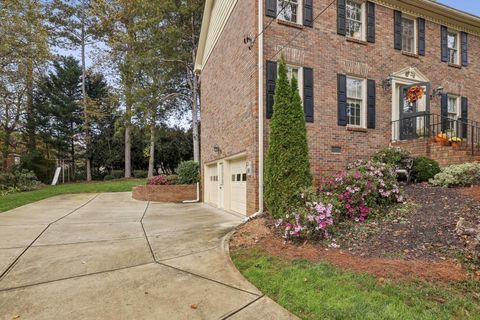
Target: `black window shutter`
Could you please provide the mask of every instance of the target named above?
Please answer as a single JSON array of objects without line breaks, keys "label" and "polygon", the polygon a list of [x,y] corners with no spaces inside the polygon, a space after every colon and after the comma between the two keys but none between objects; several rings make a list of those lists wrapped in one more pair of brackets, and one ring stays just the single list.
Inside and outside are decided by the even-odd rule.
[{"label": "black window shutter", "polygon": [[444,134],[448,128],[448,95],[446,94],[442,94],[441,99],[441,129]]},{"label": "black window shutter", "polygon": [[461,100],[461,112],[462,132],[462,138],[465,138],[465,140],[468,136],[468,125],[467,127],[468,121],[468,98],[466,97],[462,97]]},{"label": "black window shutter", "polygon": [[445,26],[441,26],[441,61],[444,62],[448,62],[448,28]]},{"label": "black window shutter", "polygon": [[270,17],[276,18],[277,14],[277,0],[266,0],[266,15]]},{"label": "black window shutter", "polygon": [[346,75],[340,74],[338,74],[337,79],[338,108],[338,125],[342,126],[346,126],[347,124],[347,79]]},{"label": "black window shutter", "polygon": [[345,0],[337,0],[337,34],[345,36],[346,34],[346,5]]},{"label": "black window shutter", "polygon": [[304,26],[313,27],[313,0],[304,0],[304,7],[303,16],[304,20],[303,22]]},{"label": "black window shutter", "polygon": [[395,10],[394,13],[394,48],[398,50],[402,50],[402,13],[399,11]]},{"label": "black window shutter", "polygon": [[313,69],[304,67],[303,70],[303,75],[304,79],[303,84],[304,87],[303,98],[305,118],[306,122],[314,122],[314,88]]},{"label": "black window shutter", "polygon": [[468,34],[464,32],[462,32],[461,35],[461,49],[462,65],[464,66],[468,66]]},{"label": "black window shutter", "polygon": [[376,84],[375,80],[370,80],[370,78],[367,82],[367,128],[370,129],[375,129],[376,123]]},{"label": "black window shutter", "polygon": [[420,18],[417,19],[418,31],[418,55],[423,56],[425,56],[426,44],[426,39],[425,35],[426,31],[425,20],[426,19]]},{"label": "black window shutter", "polygon": [[274,103],[275,89],[277,77],[277,63],[272,61],[267,61],[266,78],[266,115],[267,119],[270,119],[273,114],[273,107]]},{"label": "black window shutter", "polygon": [[368,1],[367,4],[367,41],[371,43],[375,43],[375,4],[372,2]]}]

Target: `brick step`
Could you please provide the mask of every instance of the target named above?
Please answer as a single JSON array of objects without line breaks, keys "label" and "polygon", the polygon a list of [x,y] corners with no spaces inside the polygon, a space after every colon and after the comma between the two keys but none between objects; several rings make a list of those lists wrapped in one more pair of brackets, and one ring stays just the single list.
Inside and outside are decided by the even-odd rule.
[{"label": "brick step", "polygon": [[418,140],[400,141],[392,143],[393,146],[397,146],[407,150],[414,156],[426,156],[435,160],[439,163],[441,167],[475,161],[480,161],[480,153],[472,155],[471,152],[466,144],[461,145],[460,147],[455,149],[451,146],[446,146],[427,139],[416,139]]}]

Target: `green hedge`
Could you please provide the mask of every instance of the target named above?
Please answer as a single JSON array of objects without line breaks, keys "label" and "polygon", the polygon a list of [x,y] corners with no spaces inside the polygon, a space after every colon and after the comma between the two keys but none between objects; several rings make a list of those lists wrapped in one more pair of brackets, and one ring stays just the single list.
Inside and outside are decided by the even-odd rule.
[{"label": "green hedge", "polygon": [[178,184],[194,184],[198,182],[199,182],[199,166],[198,162],[194,161],[184,161],[182,162],[181,162],[177,169],[178,179]]},{"label": "green hedge", "polygon": [[299,94],[297,80],[293,77],[290,84],[287,77],[287,69],[283,59],[279,62],[278,77],[276,86],[273,110],[273,115],[270,121],[269,147],[267,155],[265,173],[265,200],[267,208],[272,215],[277,218],[284,218],[295,207],[300,205],[297,195],[300,189],[312,186],[312,178],[310,170],[305,118],[302,102]]},{"label": "green hedge", "polygon": [[414,179],[418,182],[426,182],[435,177],[436,174],[440,173],[441,170],[438,162],[430,158],[421,156],[414,159],[413,165],[412,172]]}]

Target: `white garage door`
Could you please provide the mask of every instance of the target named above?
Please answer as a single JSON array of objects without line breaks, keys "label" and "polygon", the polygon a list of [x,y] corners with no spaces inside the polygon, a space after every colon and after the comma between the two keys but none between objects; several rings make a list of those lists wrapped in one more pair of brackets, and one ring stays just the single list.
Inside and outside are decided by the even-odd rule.
[{"label": "white garage door", "polygon": [[237,160],[232,160],[230,163],[230,208],[231,210],[242,214],[246,214],[246,182],[247,178],[246,169],[246,163],[245,159],[241,159]]},{"label": "white garage door", "polygon": [[207,202],[213,205],[218,206],[218,180],[217,165],[215,164],[216,165],[207,166],[205,173],[205,177],[206,181],[205,186],[206,187],[205,194],[206,202]]}]

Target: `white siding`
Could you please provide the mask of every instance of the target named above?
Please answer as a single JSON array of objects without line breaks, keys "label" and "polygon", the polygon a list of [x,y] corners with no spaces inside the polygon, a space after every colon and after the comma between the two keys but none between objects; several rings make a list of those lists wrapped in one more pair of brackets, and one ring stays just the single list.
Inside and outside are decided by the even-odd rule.
[{"label": "white siding", "polygon": [[215,0],[213,6],[208,31],[204,52],[202,65],[205,64],[223,30],[224,27],[237,1],[238,0]]}]

